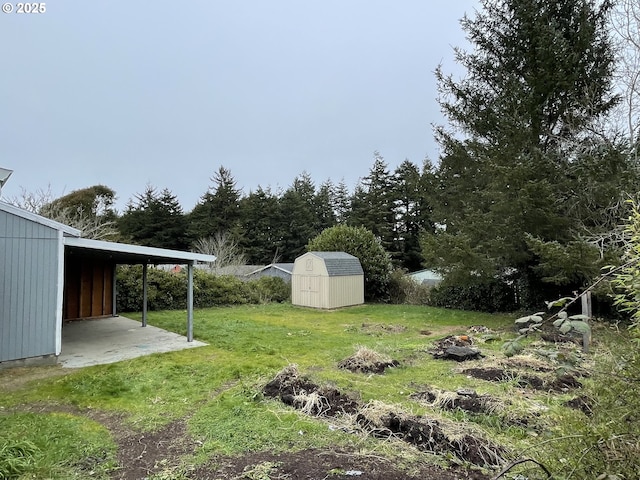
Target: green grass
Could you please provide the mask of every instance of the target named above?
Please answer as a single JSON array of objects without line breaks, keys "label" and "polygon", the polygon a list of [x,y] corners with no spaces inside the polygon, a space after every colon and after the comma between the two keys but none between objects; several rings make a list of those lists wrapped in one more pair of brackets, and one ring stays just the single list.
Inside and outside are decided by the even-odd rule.
[{"label": "green grass", "polygon": [[[432,342],[447,335],[464,333],[470,325],[485,325],[497,331],[501,340],[514,337],[513,317],[412,306],[366,305],[327,312],[282,304],[196,310],[194,326],[195,338],[209,344],[205,347],[143,357],[110,365],[88,367],[69,374],[36,380],[0,397],[0,430],[10,441],[27,440],[35,445],[24,468],[47,478],[73,478],[90,468],[95,478],[102,478],[114,460],[114,441],[104,428],[79,413],[27,413],[30,405],[46,405],[46,411],[84,409],[120,414],[124,427],[138,431],[154,431],[179,418],[186,418],[190,433],[200,446],[185,462],[204,462],[213,454],[237,454],[249,451],[292,449],[341,445],[355,448],[388,449],[396,447],[376,445],[375,440],[328,429],[326,421],[310,418],[263,396],[260,389],[280,370],[291,363],[318,384],[331,384],[364,402],[378,400],[417,414],[424,413],[471,424],[516,451],[529,451],[547,435],[565,436],[565,426],[584,420],[584,416],[561,405],[570,395],[549,396],[543,392],[530,392],[525,399],[514,384],[494,384],[455,373],[455,362],[433,360],[427,351]],[[427,386],[448,390],[471,388],[509,400],[506,412],[494,415],[471,415],[460,412],[435,411],[409,396]],[[363,375],[337,369],[338,362],[353,354],[359,346],[366,346],[401,362],[383,375]],[[149,312],[149,324],[185,335],[185,313],[178,311]],[[537,421],[545,427],[537,432],[528,427],[504,425],[506,417],[529,414],[532,405],[538,405],[546,411]],[[487,358],[504,359],[500,340],[480,345]],[[95,469],[91,459],[101,459],[103,467]],[[139,320],[140,314],[125,314]],[[595,345],[593,357],[600,351]]]},{"label": "green grass", "polygon": [[0,442],[0,478],[14,478],[20,475],[30,475],[26,478],[42,478],[79,479],[106,474],[114,465],[112,461],[116,446],[110,438],[107,430],[99,424],[85,418],[65,413],[16,413],[11,415],[0,415],[0,431],[2,435]]}]

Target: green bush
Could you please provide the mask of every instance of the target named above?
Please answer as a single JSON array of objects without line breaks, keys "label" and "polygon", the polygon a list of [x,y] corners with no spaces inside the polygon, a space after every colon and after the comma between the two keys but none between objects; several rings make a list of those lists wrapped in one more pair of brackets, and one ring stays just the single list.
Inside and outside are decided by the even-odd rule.
[{"label": "green bush", "polygon": [[271,277],[265,276],[258,279],[248,282],[247,282],[252,292],[252,299],[258,303],[268,303],[272,302],[281,303],[290,300],[291,296],[291,284],[287,282],[283,279],[278,277]]},{"label": "green bush", "polygon": [[397,269],[392,272],[389,281],[389,293],[390,303],[394,304],[429,305],[431,287],[427,285],[418,283],[406,275],[404,271]]},{"label": "green bush", "polygon": [[247,284],[236,277],[231,275],[215,275],[207,272],[199,271],[194,276],[194,305],[199,308],[209,307],[219,305],[238,305],[251,303],[251,291]]},{"label": "green bush", "polygon": [[[265,277],[245,282],[232,275],[215,275],[206,271],[194,270],[194,307],[201,308],[223,305],[236,305],[286,301],[290,298],[291,286],[281,278]],[[185,270],[178,273],[149,267],[147,275],[148,281],[148,310],[170,310],[185,309],[187,300],[187,279]],[[141,311],[143,306],[142,265],[119,267],[117,273],[117,311]]]},{"label": "green bush", "polygon": [[[148,286],[148,300],[147,305],[149,310],[180,309],[186,308],[186,300],[187,292],[186,277],[184,273],[175,273],[153,268],[148,268],[147,276]],[[142,270],[142,265],[119,266],[116,276],[117,302],[117,311],[138,311],[142,310],[143,297]]]},{"label": "green bush", "polygon": [[474,310],[486,312],[499,312],[514,311],[516,308],[516,300],[515,293],[511,287],[503,282],[497,281],[485,283],[469,283],[465,285],[451,285],[444,282],[431,290],[429,302],[433,306],[466,310]]}]

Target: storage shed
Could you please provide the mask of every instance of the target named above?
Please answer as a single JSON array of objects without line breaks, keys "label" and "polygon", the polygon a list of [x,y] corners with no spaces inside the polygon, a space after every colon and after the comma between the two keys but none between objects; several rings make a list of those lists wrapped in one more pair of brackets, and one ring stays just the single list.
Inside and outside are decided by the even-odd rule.
[{"label": "storage shed", "polygon": [[364,304],[364,273],[358,257],[342,252],[319,252],[315,251],[303,254],[295,260],[292,275],[292,304],[303,306],[328,309],[361,304]]},{"label": "storage shed", "polygon": [[148,264],[183,263],[188,264],[187,337],[190,342],[193,338],[193,266],[197,261],[208,262],[216,261],[214,256],[81,238],[81,231],[0,201],[0,368],[8,364],[43,363],[55,363],[62,350],[62,330],[63,320],[81,318],[114,316],[116,296],[115,269],[117,264],[143,264],[143,317],[142,326],[146,326],[146,273]]}]

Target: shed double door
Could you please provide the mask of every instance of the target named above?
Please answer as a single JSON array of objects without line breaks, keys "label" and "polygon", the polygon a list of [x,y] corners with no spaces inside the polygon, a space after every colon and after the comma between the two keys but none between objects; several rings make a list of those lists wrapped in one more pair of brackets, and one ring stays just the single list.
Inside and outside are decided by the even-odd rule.
[{"label": "shed double door", "polygon": [[301,279],[300,291],[302,303],[303,305],[315,307],[320,306],[321,302],[320,289],[320,276],[302,276]]}]

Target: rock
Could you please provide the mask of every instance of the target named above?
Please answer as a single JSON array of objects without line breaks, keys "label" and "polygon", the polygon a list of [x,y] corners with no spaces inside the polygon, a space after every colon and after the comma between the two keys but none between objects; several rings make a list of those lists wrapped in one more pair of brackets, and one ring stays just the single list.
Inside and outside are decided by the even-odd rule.
[{"label": "rock", "polygon": [[470,347],[451,346],[446,348],[442,357],[441,358],[454,360],[460,362],[468,360],[478,359],[481,355],[481,352],[477,349]]},{"label": "rock", "polygon": [[462,388],[464,389],[459,389],[456,391],[457,395],[462,396],[473,397],[477,397],[477,394],[475,390],[471,389],[466,389]]}]

